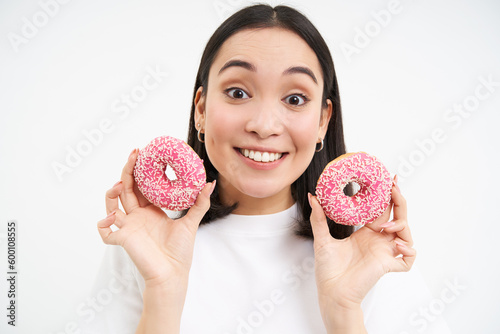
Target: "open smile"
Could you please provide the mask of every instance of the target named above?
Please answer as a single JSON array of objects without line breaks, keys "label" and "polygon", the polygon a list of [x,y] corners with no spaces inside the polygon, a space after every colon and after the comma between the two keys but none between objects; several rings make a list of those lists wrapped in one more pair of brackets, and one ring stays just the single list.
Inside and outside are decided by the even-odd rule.
[{"label": "open smile", "polygon": [[260,151],[248,149],[238,148],[239,151],[243,156],[256,162],[262,162],[264,163],[273,162],[282,158],[285,153],[278,152],[274,152]]}]

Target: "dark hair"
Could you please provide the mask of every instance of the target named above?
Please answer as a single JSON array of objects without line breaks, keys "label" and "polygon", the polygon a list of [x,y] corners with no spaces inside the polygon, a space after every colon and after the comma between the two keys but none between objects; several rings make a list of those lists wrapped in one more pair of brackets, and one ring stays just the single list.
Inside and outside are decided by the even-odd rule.
[{"label": "dark hair", "polygon": [[[314,194],[317,181],[327,163],[346,152],[344,140],[339,91],[332,58],[328,47],[318,31],[306,17],[295,9],[285,6],[272,7],[264,4],[260,4],[244,8],[231,16],[222,23],[209,40],[202,56],[194,89],[187,142],[203,160],[207,175],[207,183],[218,179],[218,172],[209,160],[205,147],[197,138],[197,131],[195,127],[195,108],[194,101],[198,87],[203,86],[203,95],[207,91],[210,68],[222,44],[232,35],[242,30],[256,28],[279,27],[289,30],[299,35],[311,48],[315,53],[321,66],[324,82],[322,101],[323,106],[327,106],[327,99],[331,99],[333,106],[332,115],[324,141],[324,147],[320,152],[316,152],[310,164],[303,174],[291,186],[293,200],[297,202],[299,212],[302,214],[302,219],[297,222],[296,234],[303,236],[313,238],[312,231],[309,220],[311,210],[306,193]],[[202,220],[201,225],[230,214],[236,207],[237,203],[231,206],[224,205],[219,198],[218,188],[217,186],[211,198],[211,207]],[[331,235],[340,240],[354,233],[354,227],[336,224],[334,221],[328,220]]]}]

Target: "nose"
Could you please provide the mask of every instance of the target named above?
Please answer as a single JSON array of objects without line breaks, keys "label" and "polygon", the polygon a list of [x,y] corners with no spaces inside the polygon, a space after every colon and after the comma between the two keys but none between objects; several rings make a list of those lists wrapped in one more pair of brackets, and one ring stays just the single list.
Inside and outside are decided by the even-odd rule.
[{"label": "nose", "polygon": [[247,121],[245,129],[248,132],[255,133],[259,138],[264,139],[276,135],[282,134],[284,129],[283,116],[281,109],[282,108],[279,104],[268,101],[267,103],[264,102],[254,105]]}]

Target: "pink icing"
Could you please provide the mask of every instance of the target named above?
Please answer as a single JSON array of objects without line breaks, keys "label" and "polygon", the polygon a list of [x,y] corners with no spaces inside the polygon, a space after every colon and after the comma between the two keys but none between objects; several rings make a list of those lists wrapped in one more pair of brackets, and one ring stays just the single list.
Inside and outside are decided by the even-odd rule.
[{"label": "pink icing", "polygon": [[[156,206],[173,211],[179,211],[187,209],[193,205],[199,193],[206,183],[206,175],[203,162],[190,146],[183,141],[179,139],[167,136],[162,136],[156,138],[152,141],[143,149],[139,153],[134,170],[134,177],[139,189],[145,197],[147,199]],[[171,180],[167,177],[165,173],[168,164],[176,174],[177,179]]]},{"label": "pink icing", "polygon": [[[326,215],[331,219],[337,223],[345,225],[358,225],[370,223],[380,216],[387,208],[391,199],[392,181],[389,173],[383,164],[375,157],[363,152],[359,152],[329,164],[322,173],[318,181],[316,189],[316,195]],[[360,185],[360,189],[354,196],[350,197],[344,194],[343,189],[349,182],[355,182]]]}]

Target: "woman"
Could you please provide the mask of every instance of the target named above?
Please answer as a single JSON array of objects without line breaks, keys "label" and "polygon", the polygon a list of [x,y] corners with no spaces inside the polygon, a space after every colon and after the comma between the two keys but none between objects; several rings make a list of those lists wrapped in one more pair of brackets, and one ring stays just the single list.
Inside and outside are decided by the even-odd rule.
[{"label": "woman", "polygon": [[[137,324],[137,333],[366,333],[361,303],[381,276],[390,271],[409,271],[416,255],[406,217],[406,204],[395,181],[392,191],[392,204],[379,219],[353,233],[352,227],[341,226],[327,220],[313,193],[316,181],[326,163],[345,152],[339,94],[333,63],[325,42],[308,19],[290,7],[259,5],[243,9],[226,20],[212,36],[203,54],[194,90],[188,142],[204,161],[209,181],[198,197],[195,205],[181,218],[172,220],[160,209],[152,205],[137,191],[132,174],[138,150],[132,152],[123,170],[121,178],[106,194],[107,217],[98,223],[99,233],[106,244],[121,245],[132,261],[137,281],[126,286],[121,295],[130,325]],[[112,324],[103,332],[120,331],[118,324]],[[120,229],[114,232],[110,229],[113,224]],[[118,197],[125,209],[120,211]],[[109,318],[108,323],[123,321]],[[119,261],[131,261],[122,255]],[[393,220],[388,222],[392,208]]]}]

